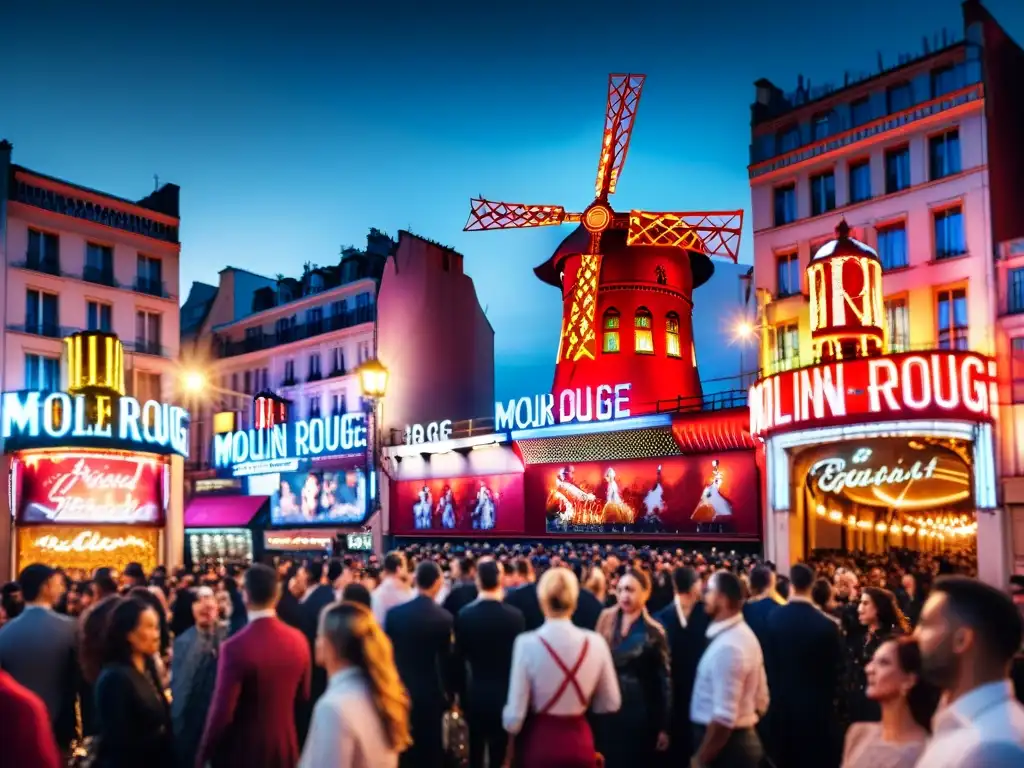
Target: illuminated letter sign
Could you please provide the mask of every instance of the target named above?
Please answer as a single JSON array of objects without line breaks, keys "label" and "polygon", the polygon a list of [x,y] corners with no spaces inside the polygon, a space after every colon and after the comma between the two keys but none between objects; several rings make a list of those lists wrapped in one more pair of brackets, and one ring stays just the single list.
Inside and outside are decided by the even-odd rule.
[{"label": "illuminated letter sign", "polygon": [[419,424],[407,425],[405,429],[405,444],[412,444],[431,443],[450,439],[452,432],[452,423],[450,419],[438,422],[432,422],[426,425]]},{"label": "illuminated letter sign", "polygon": [[252,429],[215,435],[213,439],[214,467],[223,468],[256,462],[271,462],[347,454],[366,450],[367,434],[365,415],[360,413],[348,414],[313,418],[303,421],[274,424],[270,429]]},{"label": "illuminated letter sign", "polygon": [[552,393],[495,403],[495,427],[497,431],[530,429],[575,422],[581,423],[626,418],[630,416],[629,398],[630,384],[569,388],[559,392],[557,398]]},{"label": "illuminated letter sign", "polygon": [[2,411],[2,434],[5,440],[17,440],[35,447],[57,443],[71,445],[110,448],[116,443],[129,444],[137,449],[163,453],[172,452],[187,457],[189,416],[185,408],[149,401],[143,404],[131,397],[120,397],[114,423],[101,420],[94,424],[89,417],[89,406],[86,396],[55,392],[41,399],[41,392],[3,392]]}]

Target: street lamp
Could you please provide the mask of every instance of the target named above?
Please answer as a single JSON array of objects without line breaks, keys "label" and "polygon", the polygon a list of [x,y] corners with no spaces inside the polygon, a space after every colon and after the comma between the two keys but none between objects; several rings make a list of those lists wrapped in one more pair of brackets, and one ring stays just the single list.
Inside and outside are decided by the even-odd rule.
[{"label": "street lamp", "polygon": [[738,322],[735,328],[735,334],[738,339],[745,340],[750,339],[754,333],[755,329],[752,323],[746,320]]},{"label": "street lamp", "polygon": [[[379,429],[378,406],[385,396],[388,380],[388,369],[376,359],[371,359],[358,366],[357,371],[363,396],[363,401],[367,416],[367,468],[366,511],[368,520],[373,510],[373,499],[370,490],[370,480],[376,476],[376,455]],[[372,426],[369,420],[372,416]]]},{"label": "street lamp", "polygon": [[198,394],[206,388],[207,384],[206,376],[201,371],[191,370],[185,372],[182,376],[182,384],[184,391],[190,394]]},{"label": "street lamp", "polygon": [[365,362],[356,369],[364,398],[375,402],[385,397],[388,379],[388,371],[377,359],[372,359]]}]

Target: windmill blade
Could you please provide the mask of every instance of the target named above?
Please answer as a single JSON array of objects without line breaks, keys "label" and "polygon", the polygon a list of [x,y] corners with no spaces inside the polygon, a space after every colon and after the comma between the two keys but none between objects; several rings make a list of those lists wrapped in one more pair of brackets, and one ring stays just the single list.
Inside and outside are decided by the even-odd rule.
[{"label": "windmill blade", "polygon": [[463,231],[468,231],[545,226],[562,224],[566,219],[566,212],[562,206],[542,206],[490,201],[473,197],[471,201],[471,213]]},{"label": "windmill blade", "polygon": [[742,225],[743,211],[693,212],[651,212],[631,210],[627,235],[627,245],[645,245],[675,247],[701,252],[709,256],[722,256],[737,262]]},{"label": "windmill blade", "polygon": [[629,145],[635,116],[645,79],[645,75],[624,74],[614,74],[609,77],[609,88],[605,123],[596,181],[596,197],[602,198],[615,192],[617,181],[625,160]]}]

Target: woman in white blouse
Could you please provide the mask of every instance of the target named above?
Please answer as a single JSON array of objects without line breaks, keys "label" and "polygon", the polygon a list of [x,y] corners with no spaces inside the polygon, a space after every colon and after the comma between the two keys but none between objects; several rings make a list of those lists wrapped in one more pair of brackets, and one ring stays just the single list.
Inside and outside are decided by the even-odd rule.
[{"label": "woman in white blouse", "polygon": [[399,678],[390,642],[367,607],[346,601],[329,606],[321,615],[315,650],[317,663],[324,667],[329,677],[327,689],[315,706],[310,729],[298,768],[395,768],[398,764],[398,755],[411,744],[409,728],[409,698]]},{"label": "woman in white blouse", "polygon": [[520,635],[514,643],[508,700],[503,712],[503,723],[511,741],[505,763],[536,768],[593,768],[597,762],[592,731],[585,717],[588,709],[596,713],[616,712],[621,704],[618,680],[608,645],[598,633],[576,627],[571,620],[579,595],[579,584],[574,572],[560,567],[546,571],[538,583],[538,598],[546,621],[539,629]]}]

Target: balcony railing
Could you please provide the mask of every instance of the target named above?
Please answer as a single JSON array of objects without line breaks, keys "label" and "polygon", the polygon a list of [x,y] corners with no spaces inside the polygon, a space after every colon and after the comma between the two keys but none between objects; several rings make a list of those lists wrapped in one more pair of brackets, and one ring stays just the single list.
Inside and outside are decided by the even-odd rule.
[{"label": "balcony railing", "polygon": [[60,277],[61,273],[59,259],[53,257],[45,258],[29,254],[25,261],[14,263],[13,266],[35,271]]},{"label": "balcony railing", "polygon": [[135,281],[133,288],[136,292],[152,296],[163,298],[170,298],[170,295],[166,288],[166,284],[160,280],[138,277]]},{"label": "balcony railing", "polygon": [[7,324],[8,331],[23,333],[51,338],[59,339],[72,334],[79,330],[78,328],[61,326],[55,323],[41,322],[32,322],[24,324]]},{"label": "balcony railing", "polygon": [[113,270],[103,267],[87,266],[83,269],[83,280],[92,283],[113,287],[119,287],[114,278]]},{"label": "balcony railing", "polygon": [[146,340],[137,339],[134,343],[125,345],[129,350],[138,354],[144,354],[168,358],[172,357],[169,349],[159,344],[159,342]]},{"label": "balcony railing", "polygon": [[240,340],[221,339],[215,350],[217,357],[222,358],[231,357],[261,350],[270,349],[280,345],[315,337],[322,334],[374,321],[375,307],[369,306],[356,309],[307,324],[298,324],[279,328],[270,333],[262,332],[251,334]]}]

